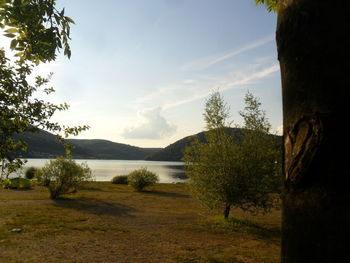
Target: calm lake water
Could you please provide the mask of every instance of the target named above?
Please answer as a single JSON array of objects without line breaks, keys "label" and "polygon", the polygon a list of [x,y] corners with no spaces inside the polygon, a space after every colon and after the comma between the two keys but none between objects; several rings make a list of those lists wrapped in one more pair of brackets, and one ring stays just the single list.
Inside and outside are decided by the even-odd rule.
[{"label": "calm lake water", "polygon": [[[140,168],[145,167],[149,170],[156,173],[159,177],[161,183],[170,183],[183,182],[185,181],[184,176],[183,162],[166,162],[154,161],[132,160],[76,160],[77,163],[81,163],[86,162],[92,171],[96,181],[110,181],[114,176],[119,175],[125,175],[135,170]],[[49,159],[27,159],[28,161],[24,167],[28,167],[32,166],[40,168],[50,161]]]}]

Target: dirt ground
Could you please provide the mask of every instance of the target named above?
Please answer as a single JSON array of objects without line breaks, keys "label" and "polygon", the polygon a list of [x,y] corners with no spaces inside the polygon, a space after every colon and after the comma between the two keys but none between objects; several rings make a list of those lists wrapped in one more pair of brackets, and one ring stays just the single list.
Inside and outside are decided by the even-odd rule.
[{"label": "dirt ground", "polygon": [[28,191],[0,190],[0,263],[84,263],[91,262],[96,263],[159,262],[181,262],[185,263],[196,262],[265,263],[279,263],[280,237],[280,212],[276,211],[264,216],[252,216],[236,209],[232,211],[235,217],[226,222],[221,218],[214,216],[201,206],[196,199],[191,197],[185,184],[160,184],[153,187],[150,191],[139,193],[127,186],[96,182],[88,185],[77,193],[55,201],[49,199],[47,189],[37,186]]}]

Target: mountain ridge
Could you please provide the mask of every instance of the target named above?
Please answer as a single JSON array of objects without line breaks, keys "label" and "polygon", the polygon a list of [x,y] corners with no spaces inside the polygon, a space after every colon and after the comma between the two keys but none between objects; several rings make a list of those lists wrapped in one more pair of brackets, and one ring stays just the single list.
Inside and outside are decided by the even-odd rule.
[{"label": "mountain ridge", "polygon": [[[67,139],[68,142],[72,143],[75,147],[72,152],[72,157],[76,159],[90,159],[123,160],[136,160],[159,161],[183,161],[183,153],[185,148],[191,145],[195,138],[198,138],[200,142],[205,142],[205,131],[185,137],[170,144],[164,148],[143,148],[126,144],[118,143],[103,139]],[[44,130],[41,130],[36,133],[30,133],[28,132],[16,135],[15,138],[24,140],[28,146],[28,150],[25,152],[21,152],[18,157],[29,158],[54,158],[65,155],[64,149],[62,144],[56,140],[56,136]],[[227,128],[227,133],[234,137],[235,141],[239,142],[243,132],[245,131],[239,128]],[[281,136],[271,135],[275,137],[282,144]]]},{"label": "mountain ridge", "polygon": [[[143,148],[126,144],[118,143],[103,139],[67,139],[65,140],[73,144],[74,148],[72,152],[72,157],[76,159],[107,159],[130,160],[144,160],[146,156],[154,153],[160,150],[162,148]],[[21,151],[18,157],[29,158],[54,158],[65,155],[64,146],[57,140],[55,135],[49,132],[40,129],[39,131],[34,133],[30,132],[21,133],[14,136],[17,139],[24,140],[27,144],[27,151]]]}]

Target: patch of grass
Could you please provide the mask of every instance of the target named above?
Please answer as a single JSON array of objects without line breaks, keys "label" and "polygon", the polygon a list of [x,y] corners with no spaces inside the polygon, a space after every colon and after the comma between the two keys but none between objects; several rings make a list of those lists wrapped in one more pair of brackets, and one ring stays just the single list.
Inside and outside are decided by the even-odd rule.
[{"label": "patch of grass", "polygon": [[[263,216],[251,216],[239,210],[234,211],[236,216],[226,221],[221,217],[214,217],[200,206],[198,201],[191,197],[185,184],[155,184],[152,192],[135,192],[130,186],[98,182],[88,184],[75,195],[66,195],[57,201],[50,200],[47,189],[36,185],[32,191],[16,191],[0,189],[0,248],[0,258],[6,258],[7,262],[37,263],[56,262],[104,262],[108,263],[121,262],[157,262],[247,263],[255,262],[264,263],[279,263],[279,237],[272,231],[279,228],[280,216],[279,211]],[[15,228],[23,229],[19,234],[10,231]]]},{"label": "patch of grass", "polygon": [[201,262],[206,263],[243,263],[245,262],[232,255],[225,253],[218,253],[216,254],[210,254],[205,256],[201,261]]}]

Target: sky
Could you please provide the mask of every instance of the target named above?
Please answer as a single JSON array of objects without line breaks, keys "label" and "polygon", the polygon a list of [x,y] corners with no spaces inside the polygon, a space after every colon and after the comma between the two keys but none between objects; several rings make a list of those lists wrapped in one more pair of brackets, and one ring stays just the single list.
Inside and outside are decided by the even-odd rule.
[{"label": "sky", "polygon": [[84,139],[104,139],[141,147],[164,147],[184,137],[203,131],[205,127],[203,116],[205,102],[212,91],[219,91],[230,108],[233,125],[242,125],[242,120],[237,112],[244,108],[244,97],[248,90],[259,98],[272,126],[272,132],[280,132],[282,124],[282,115],[280,74],[275,41],[276,14],[267,12],[263,6],[256,6],[254,0],[105,0],[101,1],[89,0],[58,0],[58,8],[65,8],[65,14],[74,19],[75,23],[71,29],[71,39],[72,57],[68,59],[60,55],[56,61],[48,64],[42,64],[35,72],[43,75],[54,72],[50,84],[57,91],[48,99],[56,103],[66,102],[71,105],[68,111],[57,114],[54,119],[65,125],[90,125],[90,130],[81,133],[77,138]]}]

